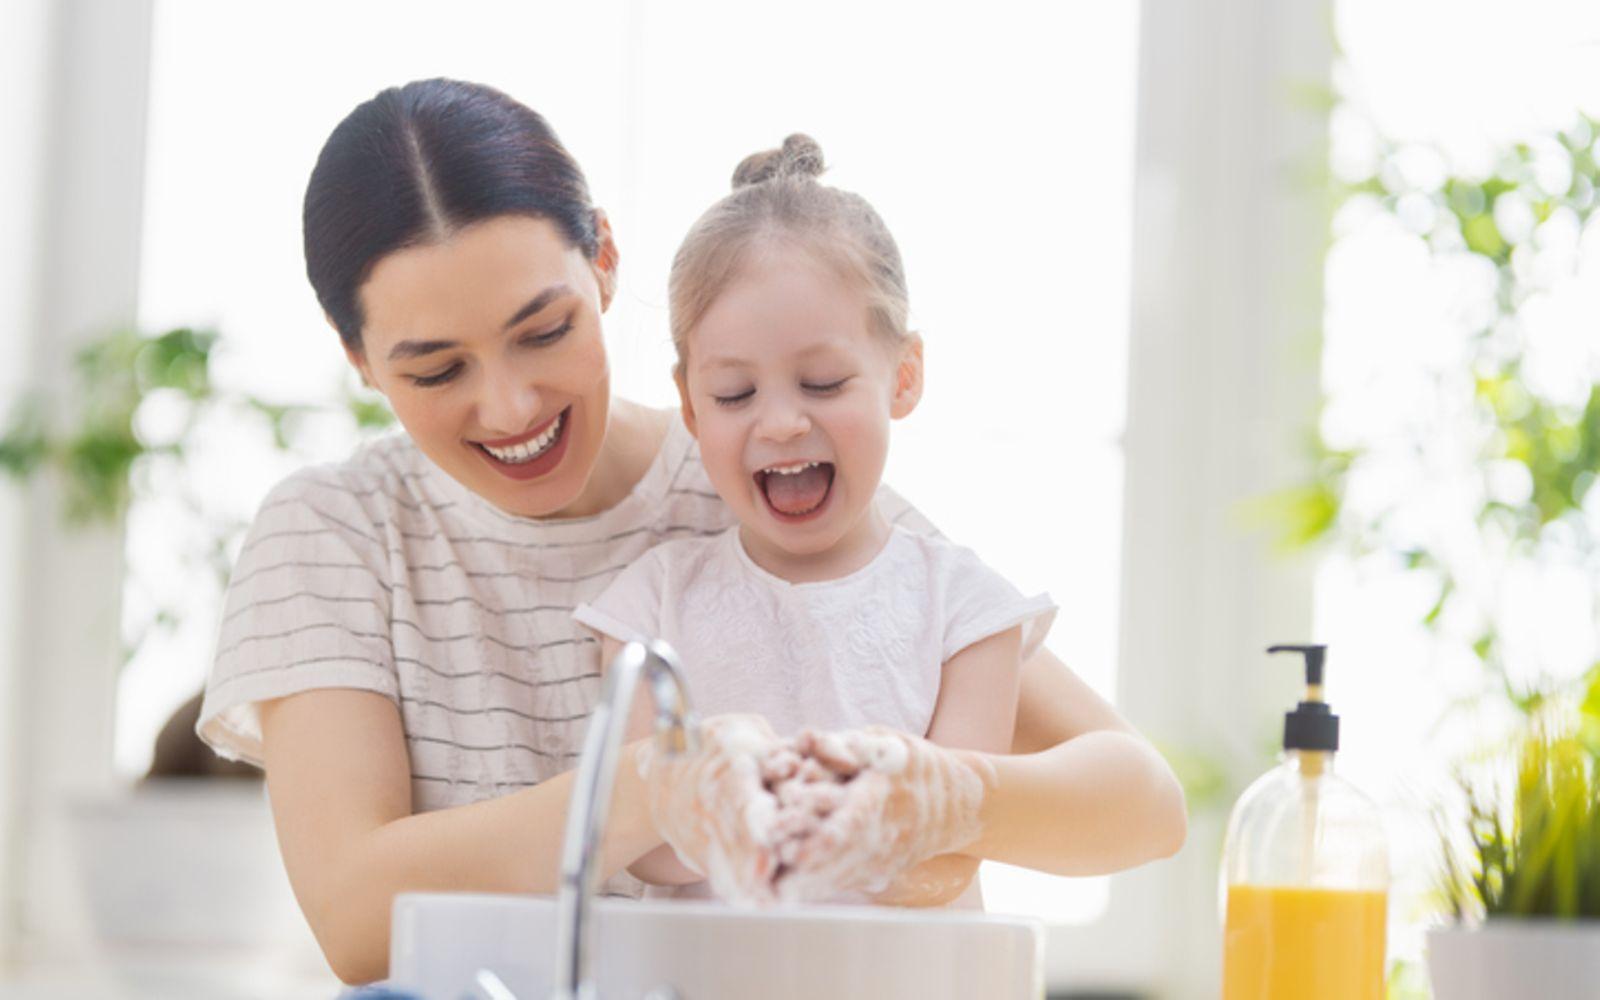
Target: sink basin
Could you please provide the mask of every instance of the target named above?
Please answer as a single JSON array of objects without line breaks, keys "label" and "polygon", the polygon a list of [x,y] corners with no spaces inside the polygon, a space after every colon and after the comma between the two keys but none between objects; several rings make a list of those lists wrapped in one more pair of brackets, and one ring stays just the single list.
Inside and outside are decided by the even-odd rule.
[{"label": "sink basin", "polygon": [[[1040,1000],[1044,997],[1043,926],[1032,920],[961,911],[836,906],[753,912],[702,902],[601,899],[594,908],[594,950],[599,1000],[637,1000],[653,988],[670,984],[683,1000],[852,1000],[972,1000]],[[551,991],[556,909],[551,897],[461,894],[401,894],[394,903],[389,982],[431,1000],[486,997],[472,985],[478,969],[490,969],[519,1000],[545,1000]]]}]

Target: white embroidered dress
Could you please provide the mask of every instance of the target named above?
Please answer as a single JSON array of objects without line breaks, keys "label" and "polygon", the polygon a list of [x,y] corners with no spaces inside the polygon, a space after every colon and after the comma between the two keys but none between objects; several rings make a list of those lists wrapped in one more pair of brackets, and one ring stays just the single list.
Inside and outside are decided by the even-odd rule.
[{"label": "white embroidered dress", "polygon": [[713,537],[676,539],[654,547],[620,575],[601,595],[575,611],[577,621],[621,641],[662,637],[680,653],[695,711],[703,716],[750,711],[765,716],[779,735],[791,736],[803,729],[845,729],[878,724],[925,736],[937,702],[943,664],[967,646],[1018,625],[1023,627],[1023,659],[1039,646],[1057,610],[1047,595],[1025,596],[968,549],[940,538],[893,527],[885,547],[863,568],[838,580],[789,584],[751,561],[734,526]]}]

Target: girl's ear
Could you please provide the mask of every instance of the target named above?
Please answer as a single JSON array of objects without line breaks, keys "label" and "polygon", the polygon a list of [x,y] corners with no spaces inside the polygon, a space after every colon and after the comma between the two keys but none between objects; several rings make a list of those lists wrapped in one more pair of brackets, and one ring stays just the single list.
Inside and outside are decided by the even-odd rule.
[{"label": "girl's ear", "polygon": [[674,381],[679,392],[681,412],[684,422],[690,434],[697,437],[697,430],[694,410],[690,398],[686,382],[686,376],[683,363],[681,362],[673,368]]},{"label": "girl's ear", "polygon": [[902,419],[914,410],[922,395],[924,379],[924,358],[922,337],[914,332],[909,332],[901,349],[890,413],[892,419]]},{"label": "girl's ear", "polygon": [[597,254],[591,265],[597,278],[601,300],[601,312],[606,311],[615,294],[617,282],[617,271],[620,257],[608,218],[603,210],[596,208],[594,212],[594,218],[598,248]]}]

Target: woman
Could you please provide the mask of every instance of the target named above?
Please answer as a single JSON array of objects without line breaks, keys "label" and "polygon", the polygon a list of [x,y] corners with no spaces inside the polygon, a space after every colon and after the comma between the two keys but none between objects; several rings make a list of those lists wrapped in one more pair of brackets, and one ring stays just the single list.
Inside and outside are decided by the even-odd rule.
[{"label": "woman", "polygon": [[[378,979],[386,969],[390,901],[399,890],[548,892],[554,888],[571,770],[598,687],[598,645],[570,616],[649,546],[667,538],[719,532],[733,522],[710,486],[680,418],[612,397],[600,322],[615,289],[618,253],[606,216],[591,205],[582,174],[539,115],[487,87],[434,79],[386,91],[354,110],[330,135],[307,186],[304,223],[308,276],[354,368],[389,401],[405,432],[362,448],[345,463],[301,471],[278,486],[264,503],[236,565],[199,731],[220,753],[263,765],[289,880],[332,968],[347,983]],[[1025,664],[1013,756],[961,755],[909,738],[919,775],[985,774],[976,841],[957,816],[924,820],[914,835],[879,848],[878,867],[893,871],[955,851],[1064,874],[1100,874],[1174,853],[1184,838],[1183,796],[1167,766],[1118,714],[1046,652]],[[622,763],[604,860],[609,875],[670,839],[692,862],[712,851],[761,872],[760,846],[741,842],[740,786],[701,782],[736,754],[713,719],[700,755],[687,761],[653,761],[642,779],[630,751]],[[925,790],[892,784],[857,814],[911,815]],[[882,501],[905,525],[923,524],[914,510],[887,494]],[[848,843],[822,844],[813,852],[819,871]],[[633,891],[624,874],[611,888]]]}]

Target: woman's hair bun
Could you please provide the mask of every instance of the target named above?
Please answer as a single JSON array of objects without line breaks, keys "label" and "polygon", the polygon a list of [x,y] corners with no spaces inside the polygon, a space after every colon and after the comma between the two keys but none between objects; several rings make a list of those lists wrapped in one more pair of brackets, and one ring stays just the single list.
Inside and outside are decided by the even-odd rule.
[{"label": "woman's hair bun", "polygon": [[819,177],[825,168],[821,148],[815,140],[801,133],[794,133],[785,139],[781,148],[755,153],[745,158],[735,170],[732,181],[733,189],[786,177],[801,179]]}]

